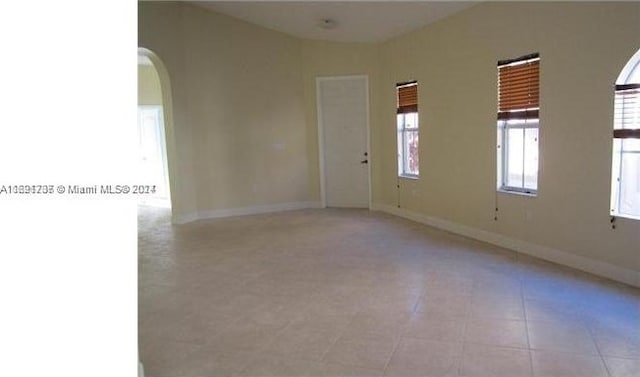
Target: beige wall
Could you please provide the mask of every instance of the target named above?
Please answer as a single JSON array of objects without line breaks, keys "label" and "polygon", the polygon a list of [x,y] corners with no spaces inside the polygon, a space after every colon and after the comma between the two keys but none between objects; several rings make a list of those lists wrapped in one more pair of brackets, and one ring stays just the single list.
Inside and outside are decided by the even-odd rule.
[{"label": "beige wall", "polygon": [[138,64],[138,105],[162,105],[162,97],[159,77],[155,69],[152,65],[146,65]]},{"label": "beige wall", "polygon": [[[403,207],[403,209],[639,271],[640,226],[637,221],[619,219],[615,231],[609,226],[609,205],[613,82],[629,57],[640,47],[640,3],[482,3],[454,16],[382,44],[352,44],[299,40],[186,4],[139,2],[139,45],[153,50],[165,63],[171,80],[174,103],[178,185],[180,189],[178,211],[183,213],[289,202],[316,201],[320,200],[315,87],[315,77],[366,74],[370,80],[372,189],[374,204]],[[499,59],[515,57],[533,52],[541,54],[541,118],[539,195],[534,198],[505,194],[498,194],[499,220],[493,221],[496,198],[496,64]],[[419,81],[421,129],[421,179],[414,181],[402,180],[398,196],[395,121],[395,83],[415,79]]]},{"label": "beige wall", "polygon": [[[442,219],[640,271],[640,227],[638,221],[619,219],[617,229],[610,229],[609,213],[612,118],[612,85],[625,63],[640,46],[639,3],[484,3],[443,21],[385,43],[381,48],[382,98],[378,116],[384,124],[392,125],[394,121],[394,83],[408,79],[417,79],[419,83],[420,135],[420,179],[416,181],[401,180],[400,207]],[[498,60],[515,57],[539,51],[541,58],[540,164],[538,197],[533,198],[510,194],[498,194],[499,220],[494,222],[496,159],[496,64]],[[396,150],[394,128],[384,128],[382,154],[384,159],[381,190],[382,204],[397,205],[395,156]]]},{"label": "beige wall", "polygon": [[176,148],[181,164],[179,177],[174,178],[182,189],[181,201],[187,205],[174,207],[181,215],[234,208],[276,204],[304,202],[309,200],[309,179],[300,40],[186,4],[141,2],[139,6],[139,46],[153,50],[166,64],[173,88]]}]

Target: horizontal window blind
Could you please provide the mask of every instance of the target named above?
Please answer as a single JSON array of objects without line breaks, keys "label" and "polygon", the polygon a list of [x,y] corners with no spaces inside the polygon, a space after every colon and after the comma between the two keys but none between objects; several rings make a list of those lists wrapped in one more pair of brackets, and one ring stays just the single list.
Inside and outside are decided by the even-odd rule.
[{"label": "horizontal window blind", "polygon": [[614,138],[640,138],[640,84],[624,84],[615,86],[614,122]]},{"label": "horizontal window blind", "polygon": [[397,84],[397,114],[406,113],[413,113],[418,111],[418,103],[417,82],[408,82],[410,83]]},{"label": "horizontal window blind", "polygon": [[534,119],[539,117],[539,66],[540,60],[538,54],[532,54],[521,58],[505,61],[498,62],[498,119],[504,120],[509,119]]}]

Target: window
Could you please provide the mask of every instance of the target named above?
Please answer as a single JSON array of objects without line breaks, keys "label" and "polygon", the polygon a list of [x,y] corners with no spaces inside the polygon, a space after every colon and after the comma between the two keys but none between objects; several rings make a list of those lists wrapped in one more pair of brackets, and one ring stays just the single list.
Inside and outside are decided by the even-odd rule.
[{"label": "window", "polygon": [[619,216],[640,219],[640,49],[626,65],[619,77],[615,88],[614,115],[613,150],[611,211],[614,216]]},{"label": "window", "polygon": [[398,176],[417,178],[419,175],[419,134],[418,111],[418,103],[417,82],[413,81],[407,83],[397,84],[397,128],[398,132],[397,136],[398,156]]},{"label": "window", "polygon": [[498,139],[498,154],[497,158],[498,172],[498,188],[503,191],[518,192],[529,194],[536,194],[538,186],[538,151],[539,129],[539,67],[540,59],[538,53],[522,57],[498,62],[498,111],[497,115]]}]

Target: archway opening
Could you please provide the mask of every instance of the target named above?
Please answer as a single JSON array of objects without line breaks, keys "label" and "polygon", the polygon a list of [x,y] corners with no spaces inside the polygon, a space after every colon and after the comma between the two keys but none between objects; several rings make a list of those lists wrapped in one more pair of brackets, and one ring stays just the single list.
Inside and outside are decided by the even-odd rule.
[{"label": "archway opening", "polygon": [[137,134],[138,138],[137,171],[137,176],[141,183],[148,186],[147,194],[139,196],[139,205],[166,208],[172,208],[171,191],[171,183],[169,165],[170,155],[168,147],[170,105],[168,89],[168,78],[163,76],[158,66],[162,62],[149,50],[141,48],[138,51],[138,111]]}]

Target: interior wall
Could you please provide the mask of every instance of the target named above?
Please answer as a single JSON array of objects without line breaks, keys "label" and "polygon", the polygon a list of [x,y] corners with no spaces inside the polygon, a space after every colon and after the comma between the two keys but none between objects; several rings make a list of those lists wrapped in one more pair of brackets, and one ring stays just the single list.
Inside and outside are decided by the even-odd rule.
[{"label": "interior wall", "polygon": [[[626,62],[640,46],[640,3],[482,3],[449,18],[383,44],[381,48],[381,102],[377,116],[384,122],[381,150],[384,162],[382,167],[381,204],[395,206],[399,203],[402,208],[437,218],[639,271],[640,229],[636,220],[617,219],[617,229],[611,228],[609,210],[613,107],[613,83]],[[539,190],[537,197],[501,193],[496,196],[496,156],[497,60],[520,56],[539,51],[541,59],[541,84]],[[420,131],[420,180],[401,179],[399,193],[396,187],[395,83],[417,78],[419,87]],[[498,221],[493,221],[496,202],[499,208]]]},{"label": "interior wall", "polygon": [[162,105],[162,95],[159,78],[155,68],[151,65],[138,64],[138,105]]},{"label": "interior wall", "polygon": [[308,202],[309,198],[308,165],[300,40],[188,4],[139,2],[139,46],[151,49],[164,60],[172,80],[176,134],[183,136],[175,142],[182,155],[185,172],[178,182],[192,201],[191,206],[182,210],[182,214],[190,216],[220,210],[288,203]]}]

